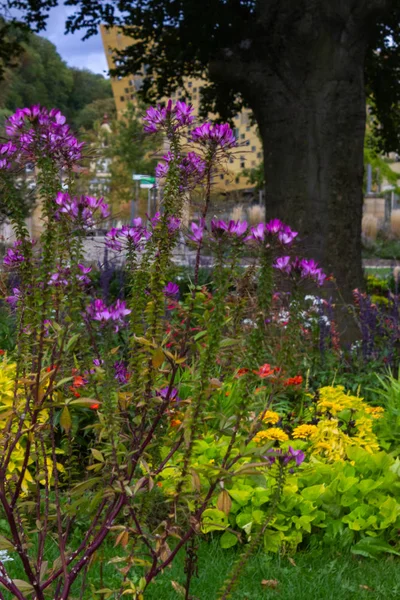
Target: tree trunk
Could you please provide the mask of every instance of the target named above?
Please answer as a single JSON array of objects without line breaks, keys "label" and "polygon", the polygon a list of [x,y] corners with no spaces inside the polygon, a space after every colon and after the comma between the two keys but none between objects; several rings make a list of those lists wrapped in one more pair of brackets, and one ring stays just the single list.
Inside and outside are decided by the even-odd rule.
[{"label": "tree trunk", "polygon": [[352,289],[362,285],[361,244],[363,153],[366,111],[364,84],[364,65],[371,24],[390,4],[390,0],[258,0],[258,25],[236,49],[226,50],[224,59],[214,65],[215,78],[237,87],[255,115],[263,143],[267,217],[279,217],[300,232],[301,252],[320,261],[326,271],[333,274],[346,301],[350,301]]},{"label": "tree trunk", "polygon": [[292,94],[283,91],[281,78],[273,77],[268,78],[268,90],[253,108],[259,126],[264,148],[264,167],[266,186],[266,205],[268,217],[279,217],[299,231],[303,252],[321,262],[328,273],[332,273],[346,296],[355,288],[362,284],[361,251],[361,238],[363,163],[363,149],[365,125],[365,102],[362,60],[355,61],[339,52],[318,68],[310,72],[298,73],[298,86]]}]

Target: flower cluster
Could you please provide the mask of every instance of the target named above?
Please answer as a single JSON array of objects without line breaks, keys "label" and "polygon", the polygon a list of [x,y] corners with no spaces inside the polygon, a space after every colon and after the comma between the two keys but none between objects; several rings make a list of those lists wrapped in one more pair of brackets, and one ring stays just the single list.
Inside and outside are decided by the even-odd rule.
[{"label": "flower cluster", "polygon": [[174,106],[172,100],[169,100],[165,107],[160,106],[154,107],[150,107],[143,118],[144,126],[144,131],[151,134],[161,132],[171,133],[176,131],[181,127],[190,125],[194,122],[193,107],[179,100]]},{"label": "flower cluster", "polygon": [[220,148],[223,149],[227,149],[236,145],[236,138],[229,124],[217,124],[213,125],[209,122],[207,122],[193,130],[191,134],[192,140],[203,145],[210,146],[214,149]]},{"label": "flower cluster", "polygon": [[121,360],[114,362],[115,378],[120,384],[125,384],[127,383],[129,379],[131,374],[130,373],[125,362]]},{"label": "flower cluster", "polygon": [[132,221],[132,226],[123,226],[120,228],[113,228],[105,235],[105,245],[111,249],[119,252],[123,250],[134,250],[139,251],[143,249],[146,243],[150,238],[152,234],[146,228],[143,223],[141,218],[137,218]]},{"label": "flower cluster", "polygon": [[87,316],[93,320],[101,323],[105,323],[109,321],[116,323],[116,331],[118,331],[120,325],[125,325],[124,318],[131,313],[131,310],[126,307],[126,302],[119,300],[117,300],[114,305],[107,306],[101,299],[96,299],[87,307],[86,312]]},{"label": "flower cluster", "polygon": [[282,222],[278,219],[274,219],[266,223],[261,223],[250,228],[250,232],[246,240],[251,243],[265,244],[267,248],[270,247],[271,243],[274,239],[285,246],[290,246],[299,233],[294,231],[290,227]]},{"label": "flower cluster", "polygon": [[231,220],[228,222],[221,220],[212,219],[211,222],[211,230],[213,237],[218,239],[222,236],[227,235],[231,237],[240,237],[244,236],[247,231],[247,221],[237,221]]},{"label": "flower cluster", "polygon": [[[66,286],[70,283],[71,275],[71,268],[58,266],[57,271],[50,276],[48,283],[48,285],[52,285],[56,287]],[[92,269],[91,267],[86,267],[82,264],[77,264],[79,271],[76,277],[77,281],[82,284],[86,285],[90,284],[91,280],[88,276]]]},{"label": "flower cluster", "polygon": [[[195,152],[189,152],[179,160],[178,166],[180,175],[180,191],[187,190],[194,188],[201,182],[205,173],[206,165],[205,161]],[[163,157],[163,161],[157,164],[155,172],[157,178],[162,179],[167,177],[170,167],[170,163],[176,159],[170,151]]]},{"label": "flower cluster", "polygon": [[168,284],[163,288],[163,292],[166,297],[169,298],[176,298],[179,294],[179,287],[176,283],[172,282],[168,282]]},{"label": "flower cluster", "polygon": [[325,274],[319,266],[317,262],[312,259],[301,259],[297,257],[293,259],[289,256],[285,256],[275,259],[274,268],[284,273],[300,276],[301,279],[311,279],[320,286],[322,286],[326,278]]},{"label": "flower cluster", "polygon": [[83,142],[79,143],[77,139],[72,135],[69,127],[66,123],[66,118],[56,109],[48,110],[35,104],[30,108],[19,109],[6,120],[5,132],[10,140],[0,146],[0,155],[4,158],[0,159],[0,168],[9,168],[12,160],[21,165],[30,162],[36,163],[42,157],[50,157],[62,167],[81,160]]},{"label": "flower cluster", "polygon": [[22,244],[22,242],[18,240],[14,242],[13,247],[8,249],[5,256],[3,260],[3,264],[8,267],[18,267],[25,260],[24,255],[20,252],[19,248]]},{"label": "flower cluster", "polygon": [[57,206],[57,209],[55,213],[55,218],[59,220],[64,215],[73,221],[81,220],[85,227],[94,226],[96,217],[103,219],[107,218],[110,214],[109,208],[102,198],[98,199],[90,196],[71,197],[67,192],[59,192],[56,197],[55,202]]}]

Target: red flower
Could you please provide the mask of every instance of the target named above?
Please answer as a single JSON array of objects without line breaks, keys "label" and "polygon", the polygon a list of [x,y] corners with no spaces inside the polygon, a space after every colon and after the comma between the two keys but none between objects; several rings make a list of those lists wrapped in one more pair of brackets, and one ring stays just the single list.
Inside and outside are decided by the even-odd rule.
[{"label": "red flower", "polygon": [[280,369],[276,367],[271,368],[270,364],[266,363],[260,367],[258,371],[253,371],[255,374],[262,378],[270,377],[276,373],[280,371]]},{"label": "red flower", "polygon": [[5,350],[1,349],[0,350],[0,355],[4,355],[5,354]]},{"label": "red flower", "polygon": [[77,387],[81,387],[85,385],[87,382],[82,376],[78,375],[74,377],[73,382],[73,386],[77,388]]},{"label": "red flower", "polygon": [[78,392],[77,391],[74,387],[75,386],[70,386],[69,389],[76,398],[79,398],[80,397],[80,393]]},{"label": "red flower", "polygon": [[235,378],[239,378],[243,376],[244,375],[249,372],[249,369],[245,368],[239,368],[235,376]]},{"label": "red flower", "polygon": [[97,410],[99,407],[100,406],[99,403],[94,403],[90,405],[90,409],[95,410]]},{"label": "red flower", "polygon": [[291,378],[288,378],[284,383],[285,386],[294,386],[301,385],[303,381],[303,379],[301,375],[296,376]]}]

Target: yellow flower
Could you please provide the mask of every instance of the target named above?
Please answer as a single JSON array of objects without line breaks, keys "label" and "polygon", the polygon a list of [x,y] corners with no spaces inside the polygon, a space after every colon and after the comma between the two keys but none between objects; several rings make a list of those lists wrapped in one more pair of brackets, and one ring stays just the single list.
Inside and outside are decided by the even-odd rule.
[{"label": "yellow flower", "polygon": [[296,439],[296,438],[305,439],[313,437],[314,435],[318,430],[317,425],[312,425],[304,424],[297,427],[293,430],[293,438]]},{"label": "yellow flower", "polygon": [[279,441],[284,442],[289,439],[286,433],[280,428],[273,427],[266,430],[263,430],[257,433],[253,439],[256,443],[261,445],[269,441]]},{"label": "yellow flower", "polygon": [[275,424],[279,421],[280,417],[279,414],[273,411],[269,411],[268,409],[265,414],[262,420],[263,420],[263,422],[270,424]]},{"label": "yellow flower", "polygon": [[370,406],[364,409],[366,413],[371,415],[374,419],[378,419],[383,417],[384,409],[384,408],[379,406],[377,407],[370,407]]}]

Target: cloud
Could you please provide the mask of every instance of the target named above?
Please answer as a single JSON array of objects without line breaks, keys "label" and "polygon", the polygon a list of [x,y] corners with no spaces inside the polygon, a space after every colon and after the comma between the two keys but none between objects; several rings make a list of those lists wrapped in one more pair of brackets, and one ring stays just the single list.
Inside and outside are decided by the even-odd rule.
[{"label": "cloud", "polygon": [[96,73],[107,74],[107,64],[100,34],[93,36],[86,41],[82,41],[83,31],[65,35],[65,23],[68,16],[74,12],[73,8],[60,5],[50,11],[46,29],[41,35],[53,43],[56,47],[58,52],[68,65],[79,68],[86,68]]}]

